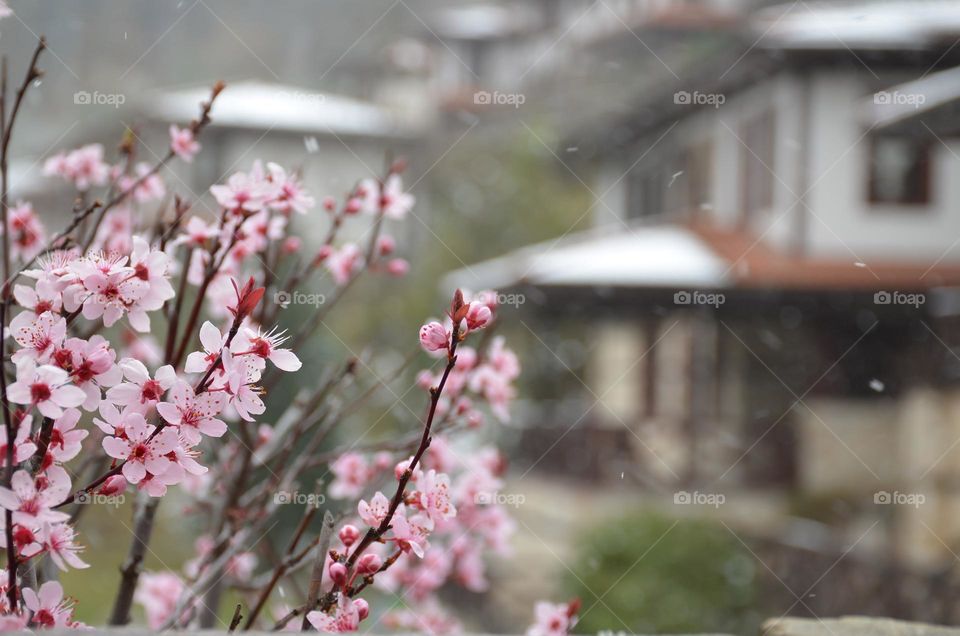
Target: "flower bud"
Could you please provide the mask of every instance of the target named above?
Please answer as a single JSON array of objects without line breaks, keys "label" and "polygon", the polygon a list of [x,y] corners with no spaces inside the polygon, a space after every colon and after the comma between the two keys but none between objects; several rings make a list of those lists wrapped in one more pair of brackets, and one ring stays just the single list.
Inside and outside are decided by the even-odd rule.
[{"label": "flower bud", "polygon": [[378,555],[371,553],[362,555],[357,563],[357,570],[359,574],[364,575],[376,573],[383,566],[383,561]]},{"label": "flower bud", "polygon": [[322,263],[332,254],[333,251],[330,245],[323,245],[318,251],[316,255],[313,260],[313,265],[316,266]]},{"label": "flower bud", "polygon": [[443,325],[437,322],[431,322],[422,326],[419,333],[420,345],[428,352],[440,351],[447,348],[450,337]]},{"label": "flower bud", "polygon": [[465,316],[469,330],[479,329],[485,327],[492,320],[492,313],[490,309],[486,304],[476,301],[470,303],[469,308]]},{"label": "flower bud", "polygon": [[377,248],[380,255],[385,256],[393,253],[396,247],[395,240],[389,236],[385,235],[380,237],[377,242]]},{"label": "flower bud", "polygon": [[360,535],[359,531],[354,525],[346,524],[339,532],[339,537],[342,543],[348,548],[354,544]]},{"label": "flower bud", "polygon": [[336,206],[336,202],[334,198],[330,196],[326,196],[323,200],[323,206],[325,210],[329,212],[333,212]]},{"label": "flower bud", "polygon": [[302,245],[302,240],[298,237],[290,236],[285,239],[282,245],[282,251],[286,254],[293,254],[299,251]]},{"label": "flower bud", "polygon": [[100,494],[109,496],[118,494],[126,491],[127,487],[127,482],[123,475],[118,474],[110,477],[103,483],[99,491]]},{"label": "flower bud", "polygon": [[387,265],[387,270],[389,274],[398,277],[402,277],[408,273],[410,267],[408,262],[404,259],[400,258],[396,258],[389,261]]},{"label": "flower bud", "polygon": [[348,200],[346,205],[344,209],[345,213],[350,214],[355,214],[359,212],[362,206],[361,198],[353,197]]},{"label": "flower bud", "polygon": [[357,598],[352,601],[355,608],[357,609],[358,613],[359,620],[364,620],[369,614],[369,605],[367,601],[361,598]]},{"label": "flower bud", "polygon": [[348,572],[346,567],[344,564],[337,562],[332,562],[328,568],[328,572],[333,583],[337,586],[342,586],[346,581]]}]

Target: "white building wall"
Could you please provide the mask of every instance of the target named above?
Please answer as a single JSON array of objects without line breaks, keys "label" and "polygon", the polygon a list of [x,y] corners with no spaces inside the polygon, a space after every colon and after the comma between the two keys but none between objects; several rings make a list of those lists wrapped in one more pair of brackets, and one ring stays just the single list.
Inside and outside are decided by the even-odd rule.
[{"label": "white building wall", "polygon": [[[812,255],[865,261],[869,265],[870,259],[897,260],[920,259],[934,263],[960,236],[960,143],[948,139],[934,145],[932,159],[931,203],[926,206],[870,205],[867,197],[869,150],[869,139],[857,118],[856,105],[872,92],[864,74],[851,72],[824,72],[816,76],[811,87],[813,107],[811,119],[814,123],[812,140],[809,203],[814,213],[809,220],[809,247]],[[948,253],[943,262],[960,261],[960,249]]]}]

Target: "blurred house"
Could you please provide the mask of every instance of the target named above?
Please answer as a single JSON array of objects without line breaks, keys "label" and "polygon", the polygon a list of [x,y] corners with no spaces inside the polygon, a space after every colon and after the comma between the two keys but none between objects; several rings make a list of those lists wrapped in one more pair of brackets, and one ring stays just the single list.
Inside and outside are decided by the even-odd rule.
[{"label": "blurred house", "polygon": [[[449,282],[523,292],[545,321],[578,320],[589,327],[589,358],[582,375],[593,406],[585,413],[562,408],[544,418],[558,421],[548,436],[534,426],[521,443],[538,469],[569,473],[576,468],[595,479],[620,478],[622,465],[634,465],[643,479],[669,492],[681,488],[789,493],[807,501],[842,497],[852,500],[864,518],[882,518],[895,550],[914,563],[940,563],[959,539],[960,420],[957,416],[960,359],[955,352],[960,272],[960,143],[956,139],[960,91],[960,14],[953,3],[914,1],[772,6],[742,2],[618,2],[620,23],[587,13],[547,12],[560,22],[539,24],[555,37],[542,65],[562,65],[590,47],[681,32],[694,39],[707,28],[724,35],[719,45],[676,47],[700,55],[679,55],[670,81],[647,84],[628,112],[578,127],[553,150],[565,170],[592,176],[594,230],[523,249],[456,273]],[[876,505],[910,494],[924,494],[924,506]],[[473,51],[497,46],[489,35]],[[675,58],[651,52],[664,67]],[[501,34],[512,51],[523,45]],[[528,43],[544,36],[535,28]]]},{"label": "blurred house", "polygon": [[[418,125],[394,110],[373,102],[325,92],[312,88],[256,81],[230,83],[215,102],[211,115],[212,120],[202,139],[203,150],[194,167],[171,166],[177,176],[172,182],[176,189],[188,189],[199,194],[237,170],[248,170],[255,159],[264,157],[302,172],[305,185],[314,194],[341,196],[353,187],[357,179],[384,169],[386,147],[401,156],[411,153],[417,146]],[[167,141],[167,128],[171,123],[183,125],[198,116],[200,103],[209,97],[210,86],[158,92],[141,104],[142,118],[147,120],[142,133],[149,147],[163,148]]]}]

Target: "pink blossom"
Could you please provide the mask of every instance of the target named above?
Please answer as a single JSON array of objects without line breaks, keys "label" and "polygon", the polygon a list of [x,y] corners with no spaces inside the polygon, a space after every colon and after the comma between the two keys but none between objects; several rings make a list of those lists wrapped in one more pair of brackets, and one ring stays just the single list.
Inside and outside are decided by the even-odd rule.
[{"label": "pink blossom", "polygon": [[62,628],[71,627],[72,606],[64,598],[63,589],[60,583],[56,581],[47,581],[41,585],[38,593],[29,588],[22,589],[23,601],[27,608],[31,612],[30,625],[42,628]]},{"label": "pink blossom", "polygon": [[423,475],[418,484],[419,490],[418,504],[430,520],[431,524],[455,517],[457,512],[450,499],[450,480],[447,475],[432,469]]},{"label": "pink blossom", "polygon": [[357,573],[361,576],[377,573],[383,565],[383,559],[379,556],[373,553],[365,553],[358,559],[356,567]]},{"label": "pink blossom", "polygon": [[393,541],[405,552],[412,550],[417,556],[422,558],[425,550],[429,545],[426,539],[432,524],[429,518],[421,514],[407,518],[404,504],[400,504],[391,520],[392,536],[388,539]]},{"label": "pink blossom", "polygon": [[9,232],[9,243],[12,258],[26,261],[37,255],[43,249],[46,236],[44,228],[30,202],[19,202],[14,206],[10,207],[8,211],[6,232]]},{"label": "pink blossom", "polygon": [[264,413],[266,407],[259,394],[256,384],[260,378],[260,371],[250,359],[250,356],[233,357],[228,350],[224,350],[223,364],[226,383],[223,388],[228,393],[228,402],[242,419],[249,421],[254,421],[253,415],[258,415]]},{"label": "pink blossom", "polygon": [[316,204],[315,199],[307,193],[295,175],[287,173],[282,167],[275,163],[268,163],[269,178],[276,188],[276,193],[269,203],[270,207],[280,212],[287,213],[293,211],[303,215]]},{"label": "pink blossom", "polygon": [[22,348],[13,354],[12,359],[15,364],[23,359],[29,359],[42,363],[48,362],[54,350],[64,342],[67,325],[65,319],[50,310],[38,316],[34,316],[31,312],[22,312],[10,322],[9,328],[14,339]]},{"label": "pink blossom", "polygon": [[254,169],[250,174],[239,172],[235,173],[229,177],[225,185],[214,185],[209,188],[220,207],[239,213],[251,213],[260,211],[273,194],[270,187]]},{"label": "pink blossom", "polygon": [[[30,438],[32,420],[32,416],[28,415],[23,415],[21,410],[18,414],[14,413],[13,417],[15,425],[14,454],[14,463],[18,464],[33,456],[37,449],[36,445]],[[0,426],[0,466],[6,466],[7,448],[7,436],[6,427]]]},{"label": "pink blossom", "polygon": [[209,321],[205,321],[200,329],[199,336],[200,342],[203,348],[202,352],[192,352],[187,356],[184,371],[188,373],[204,373],[216,362],[226,341],[226,336]]},{"label": "pink blossom", "polygon": [[224,401],[223,394],[207,392],[197,395],[192,387],[185,381],[179,379],[173,386],[169,395],[170,402],[162,402],[157,405],[157,411],[168,423],[179,428],[181,433],[190,444],[194,445],[200,442],[201,434],[213,437],[220,437],[227,431],[227,425],[216,417],[223,409]]},{"label": "pink blossom", "polygon": [[158,631],[173,613],[186,586],[181,578],[170,572],[161,572],[157,573],[145,572],[140,577],[139,583],[134,597],[136,601],[144,607],[150,629]]},{"label": "pink blossom", "polygon": [[77,338],[70,338],[64,343],[64,347],[54,353],[52,363],[70,373],[70,380],[85,393],[86,397],[82,407],[89,411],[96,409],[100,402],[102,389],[114,386],[122,380],[122,369],[114,363],[117,354],[110,348],[106,339],[98,335],[93,335],[88,341]]},{"label": "pink blossom", "polygon": [[328,490],[329,495],[336,499],[354,498],[360,495],[373,475],[371,470],[366,460],[362,455],[352,452],[346,452],[339,457],[330,465],[330,471],[334,474],[334,479]]},{"label": "pink blossom", "polygon": [[62,463],[74,458],[80,453],[82,441],[88,436],[89,432],[85,430],[76,428],[81,414],[79,410],[71,408],[66,410],[62,416],[54,421],[50,439],[47,451],[52,457],[55,462]]},{"label": "pink blossom", "polygon": [[128,308],[128,318],[132,327],[141,332],[148,332],[150,328],[150,321],[147,312],[159,310],[167,300],[173,299],[175,292],[168,279],[168,271],[170,267],[170,257],[161,250],[152,250],[149,244],[142,238],[133,236],[133,248],[130,259],[130,265],[133,269],[133,276],[144,284],[146,288],[133,305]]},{"label": "pink blossom", "polygon": [[385,216],[396,219],[402,219],[413,208],[415,201],[414,196],[403,191],[402,180],[400,176],[394,173],[387,177],[381,195],[381,204]]},{"label": "pink blossom", "polygon": [[176,375],[172,366],[166,365],[159,368],[152,379],[149,372],[144,364],[136,359],[129,358],[121,361],[119,365],[127,382],[122,383],[109,389],[106,394],[106,399],[111,402],[123,406],[128,406],[145,413],[159,401],[163,399],[163,395],[176,382]]},{"label": "pink blossom", "polygon": [[556,604],[544,601],[540,601],[535,604],[535,622],[526,632],[526,636],[566,636],[576,622],[576,613],[580,602],[575,601],[568,604]]},{"label": "pink blossom", "polygon": [[470,303],[466,318],[467,325],[470,330],[480,329],[488,325],[492,318],[492,312],[488,306],[478,301],[474,301]]},{"label": "pink blossom", "polygon": [[85,293],[78,299],[83,305],[83,316],[88,320],[94,320],[102,317],[105,326],[110,327],[125,313],[127,309],[143,297],[148,291],[148,285],[134,275],[134,269],[123,266],[123,260],[85,263],[78,264],[78,268]]},{"label": "pink blossom", "polygon": [[125,420],[125,438],[113,437],[105,437],[102,444],[108,455],[124,461],[122,473],[129,483],[137,484],[148,474],[161,475],[172,465],[166,455],[175,450],[179,443],[175,428],[165,428],[153,437],[156,427],[147,423],[140,413],[130,413]]},{"label": "pink blossom", "polygon": [[396,258],[390,260],[387,264],[387,272],[391,275],[397,277],[404,277],[409,271],[410,267],[409,262],[401,258]]},{"label": "pink blossom", "polygon": [[118,253],[129,253],[132,248],[132,238],[134,230],[133,212],[128,205],[123,204],[115,207],[107,212],[97,232],[93,247],[101,249],[107,252]]},{"label": "pink blossom", "polygon": [[67,520],[70,515],[51,509],[55,506],[63,502],[70,493],[71,481],[65,470],[57,466],[52,466],[35,479],[27,470],[18,470],[12,475],[10,488],[0,487],[0,506],[13,512],[13,522],[26,525],[48,522],[54,523]]},{"label": "pink blossom", "polygon": [[252,355],[264,360],[269,360],[279,369],[283,371],[292,372],[299,370],[302,364],[296,355],[291,351],[280,347],[287,339],[283,332],[277,333],[273,331],[265,334],[258,330],[254,331],[246,327],[239,336],[235,339],[231,348],[234,357],[245,355]]},{"label": "pink blossom", "polygon": [[101,186],[105,184],[109,176],[109,166],[103,160],[103,147],[99,144],[90,144],[65,154],[61,153],[48,159],[44,166],[44,174],[58,176],[73,182],[78,190],[85,191],[92,186]]},{"label": "pink blossom", "polygon": [[362,263],[362,253],[359,247],[352,243],[347,243],[338,250],[333,251],[326,260],[326,266],[331,273],[337,285],[342,286],[351,280]]},{"label": "pink blossom", "polygon": [[338,536],[344,546],[349,548],[351,546],[360,538],[360,531],[354,526],[350,524],[347,524],[339,531]]},{"label": "pink blossom", "polygon": [[63,409],[80,406],[87,397],[82,390],[69,384],[67,373],[61,369],[50,365],[36,366],[31,359],[23,359],[17,365],[17,381],[7,387],[7,397],[12,403],[34,406],[46,417],[59,418],[63,413]]},{"label": "pink blossom", "polygon": [[358,513],[361,519],[368,525],[372,527],[378,527],[388,513],[390,502],[382,492],[377,491],[369,503],[365,500],[360,500],[358,504]]},{"label": "pink blossom", "polygon": [[183,242],[193,247],[204,247],[207,243],[218,235],[219,231],[215,224],[208,224],[199,217],[193,216],[187,222],[183,232],[175,242]]},{"label": "pink blossom", "polygon": [[193,132],[188,128],[182,129],[172,123],[169,129],[170,141],[170,148],[175,154],[187,163],[191,163],[194,157],[199,151],[201,147],[199,143],[195,139]]},{"label": "pink blossom", "polygon": [[335,633],[352,632],[358,629],[360,618],[358,601],[363,599],[350,600],[346,595],[340,595],[338,602],[331,613],[319,611],[312,611],[307,614],[307,619],[317,630],[327,633]]},{"label": "pink blossom", "polygon": [[99,489],[98,494],[109,496],[120,494],[126,491],[128,484],[123,474],[110,476]]},{"label": "pink blossom", "polygon": [[436,352],[448,349],[450,334],[440,322],[433,321],[422,326],[419,333],[420,344],[427,352]]},{"label": "pink blossom", "polygon": [[61,296],[52,282],[45,280],[38,280],[35,288],[19,284],[14,286],[14,296],[20,306],[26,309],[35,316],[48,312],[59,313],[62,306]]},{"label": "pink blossom", "polygon": [[43,525],[40,535],[43,548],[61,571],[68,571],[68,566],[77,569],[84,569],[90,566],[77,555],[84,549],[75,542],[76,534],[72,527],[66,523],[48,524]]}]

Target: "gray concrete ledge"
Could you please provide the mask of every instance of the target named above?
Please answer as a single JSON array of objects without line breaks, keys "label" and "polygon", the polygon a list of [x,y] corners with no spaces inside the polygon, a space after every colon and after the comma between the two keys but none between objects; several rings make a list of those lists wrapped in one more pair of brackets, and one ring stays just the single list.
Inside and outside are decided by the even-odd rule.
[{"label": "gray concrete ledge", "polygon": [[960,636],[960,628],[948,627],[890,619],[853,616],[827,619],[785,618],[770,620],[763,625],[762,636]]}]

